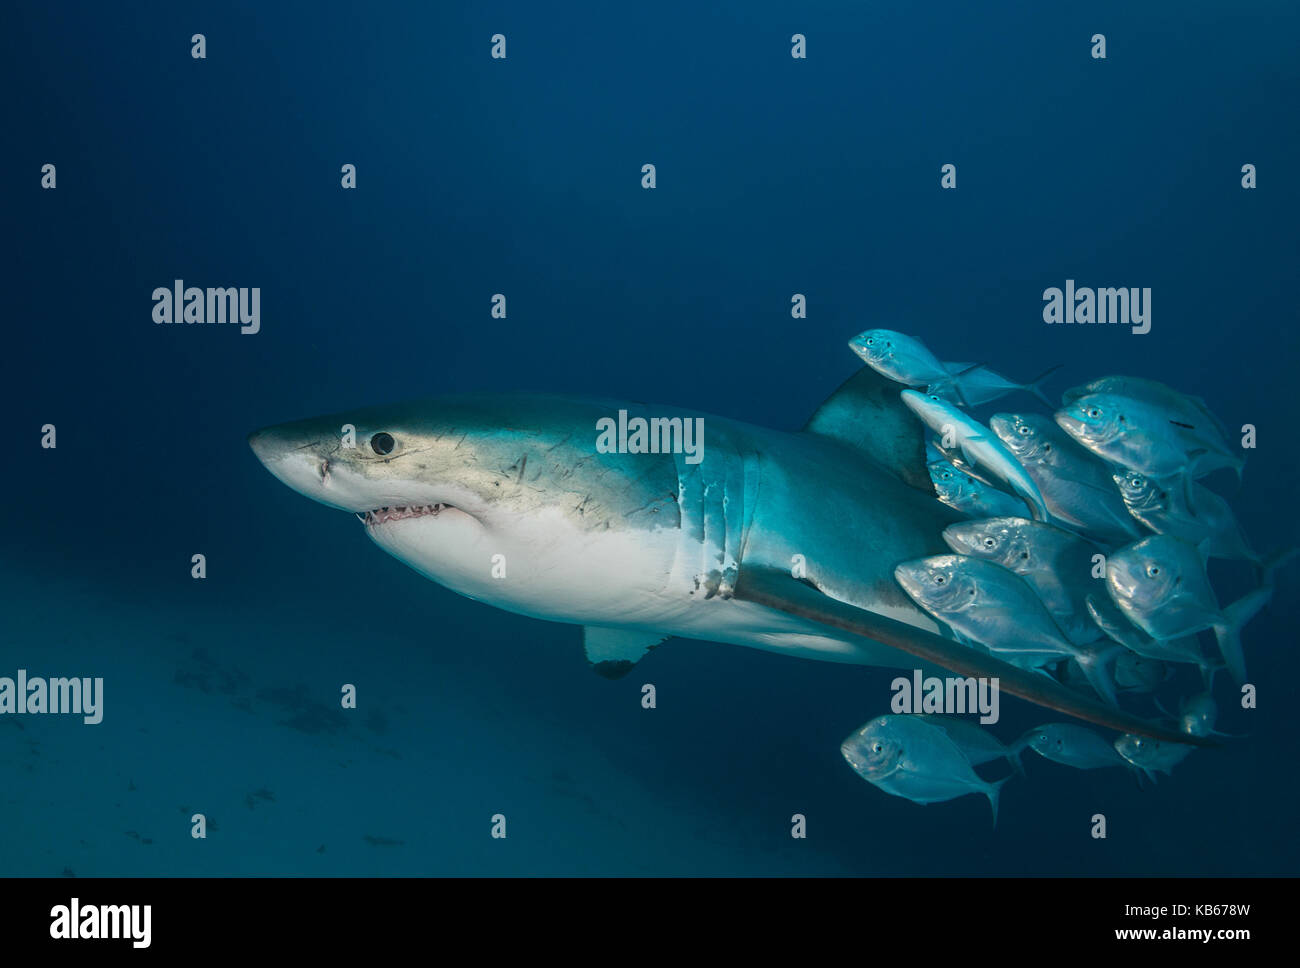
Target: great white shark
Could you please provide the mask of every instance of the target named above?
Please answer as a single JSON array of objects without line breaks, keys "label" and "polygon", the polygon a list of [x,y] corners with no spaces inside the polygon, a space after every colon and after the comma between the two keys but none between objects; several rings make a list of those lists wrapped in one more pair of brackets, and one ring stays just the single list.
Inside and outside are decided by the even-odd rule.
[{"label": "great white shark", "polygon": [[[426,577],[472,599],[535,618],[582,625],[587,658],[602,674],[619,675],[668,636],[730,643],[816,660],[908,668],[930,663],[964,676],[998,677],[1002,691],[1102,726],[1185,744],[1209,744],[1108,706],[1037,673],[1025,671],[962,644],[915,605],[894,580],[894,567],[904,561],[948,552],[940,533],[960,516],[936,499],[926,470],[922,425],[900,402],[899,387],[865,367],[842,385],[798,432],[784,432],[669,407],[551,395],[477,394],[367,408],[272,426],[249,435],[251,449],[273,475],[299,493],[331,507],[356,513],[369,539]],[[703,445],[697,454],[602,452],[599,427],[622,412],[648,420],[702,420]]]}]

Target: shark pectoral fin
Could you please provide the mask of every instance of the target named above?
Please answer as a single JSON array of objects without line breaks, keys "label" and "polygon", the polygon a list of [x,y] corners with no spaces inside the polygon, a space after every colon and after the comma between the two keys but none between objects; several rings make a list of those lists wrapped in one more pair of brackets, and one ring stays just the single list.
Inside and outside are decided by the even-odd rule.
[{"label": "shark pectoral fin", "polygon": [[604,627],[585,626],[583,630],[584,636],[584,649],[588,661],[598,674],[607,678],[616,679],[626,675],[645,654],[669,637],[663,633]]},{"label": "shark pectoral fin", "polygon": [[1106,728],[1186,745],[1219,745],[1198,737],[1193,738],[1096,701],[1066,688],[1047,676],[1023,670],[988,654],[983,654],[931,632],[831,598],[812,586],[776,569],[741,567],[733,598],[748,601],[900,650],[963,676],[998,679],[1001,690],[1034,703]]}]

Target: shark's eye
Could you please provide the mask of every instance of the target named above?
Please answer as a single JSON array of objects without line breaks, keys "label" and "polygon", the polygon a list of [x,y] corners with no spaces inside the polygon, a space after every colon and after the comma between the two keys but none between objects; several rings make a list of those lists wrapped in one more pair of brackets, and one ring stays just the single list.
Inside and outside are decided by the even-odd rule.
[{"label": "shark's eye", "polygon": [[392,452],[395,445],[394,438],[389,434],[385,432],[381,432],[372,436],[370,443],[373,451],[380,456],[384,456]]}]

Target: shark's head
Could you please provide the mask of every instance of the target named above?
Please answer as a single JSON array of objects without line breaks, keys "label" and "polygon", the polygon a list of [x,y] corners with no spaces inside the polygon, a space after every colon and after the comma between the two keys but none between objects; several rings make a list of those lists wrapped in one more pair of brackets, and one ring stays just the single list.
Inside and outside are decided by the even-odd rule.
[{"label": "shark's head", "polygon": [[475,447],[458,447],[459,440],[446,436],[451,428],[420,415],[414,406],[362,410],[272,426],[249,435],[249,443],[258,458],[274,476],[298,492],[331,507],[358,514],[370,535],[380,542],[409,530],[439,530],[444,538],[470,537],[486,526],[498,501],[491,491],[497,490],[476,465],[480,455]]},{"label": "shark's head", "polygon": [[[456,397],[358,410],[268,427],[248,437],[254,453],[273,475],[298,492],[328,506],[357,514],[370,539],[421,573],[461,593],[531,615],[597,616],[609,603],[584,601],[583,586],[593,574],[644,551],[664,570],[665,543],[655,535],[677,528],[676,476],[671,456],[597,453],[597,420],[608,415],[608,406],[562,398]],[[617,580],[588,584],[619,593]]]}]

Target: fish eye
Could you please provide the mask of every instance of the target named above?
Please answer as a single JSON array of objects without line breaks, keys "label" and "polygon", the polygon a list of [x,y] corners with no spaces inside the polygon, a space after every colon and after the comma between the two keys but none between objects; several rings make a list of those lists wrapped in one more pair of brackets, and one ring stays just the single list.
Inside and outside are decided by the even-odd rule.
[{"label": "fish eye", "polygon": [[1085,412],[1087,416],[1095,419],[1100,417],[1103,415],[1103,411],[1098,407],[1090,407]]},{"label": "fish eye", "polygon": [[996,540],[991,536],[986,536],[983,540],[984,547],[991,549],[996,546]]},{"label": "fish eye", "polygon": [[1146,570],[1147,576],[1151,578],[1155,578],[1159,575],[1161,570],[1159,566],[1154,564],[1149,564]]},{"label": "fish eye", "polygon": [[1052,443],[1045,443],[1043,447],[1045,452],[1051,452],[1053,447]]},{"label": "fish eye", "polygon": [[879,742],[875,742],[871,748],[872,752],[877,753],[882,752],[883,748],[882,744]]},{"label": "fish eye", "polygon": [[946,583],[946,578],[942,575],[935,575],[934,578],[934,583],[941,586]]},{"label": "fish eye", "polygon": [[372,436],[370,443],[372,449],[377,455],[384,456],[392,452],[395,445],[395,440],[391,435],[385,432],[381,432]]},{"label": "fish eye", "polygon": [[874,338],[870,338],[866,339],[865,344],[869,346],[874,345],[874,341],[875,342]]},{"label": "fish eye", "polygon": [[1022,550],[1020,554],[1020,560],[1026,560],[1029,558],[1029,554],[1026,550]]},{"label": "fish eye", "polygon": [[1022,436],[1029,436],[1031,433],[1031,429],[1026,425],[1021,424],[1017,429],[1017,432]]}]

